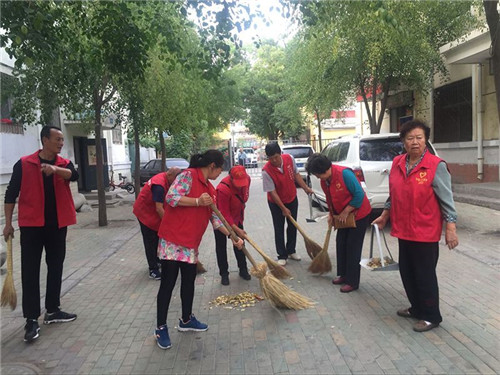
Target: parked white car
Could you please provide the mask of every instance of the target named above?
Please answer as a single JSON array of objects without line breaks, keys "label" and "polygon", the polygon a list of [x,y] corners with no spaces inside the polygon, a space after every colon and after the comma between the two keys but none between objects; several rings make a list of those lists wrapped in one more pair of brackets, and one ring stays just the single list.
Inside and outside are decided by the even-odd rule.
[{"label": "parked white car", "polygon": [[[249,167],[256,168],[258,164],[258,156],[254,149],[252,148],[242,148],[246,156],[245,167]],[[239,164],[238,155],[238,151],[236,151],[234,155],[235,164]]]},{"label": "parked white car", "polygon": [[[391,168],[393,159],[404,152],[404,147],[399,137],[399,133],[387,133],[385,134],[377,134],[365,136],[350,136],[342,137],[330,143],[323,149],[321,153],[326,156],[332,163],[351,168],[357,177],[365,191],[373,209],[379,211],[383,208],[386,201],[389,195],[389,175]],[[310,183],[315,193],[313,200],[316,204],[320,204],[326,208],[326,199],[320,185],[320,180],[314,176],[310,176]],[[437,154],[432,144],[428,143],[428,148],[431,153]]]},{"label": "parked white car", "polygon": [[307,177],[307,173],[305,170],[305,165],[307,161],[308,157],[314,153],[312,146],[307,144],[286,144],[281,147],[283,153],[292,155],[294,157],[297,167],[299,173],[300,173],[305,181]]}]

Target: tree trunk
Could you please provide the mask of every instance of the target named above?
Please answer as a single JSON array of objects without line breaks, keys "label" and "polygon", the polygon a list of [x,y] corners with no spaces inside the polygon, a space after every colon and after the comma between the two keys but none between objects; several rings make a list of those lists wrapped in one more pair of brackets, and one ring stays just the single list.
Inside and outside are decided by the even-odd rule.
[{"label": "tree trunk", "polygon": [[165,171],[166,150],[164,138],[162,129],[158,131],[160,145],[161,153],[162,157],[161,158],[162,161],[160,171],[163,172]]},{"label": "tree trunk", "polygon": [[500,120],[500,29],[500,16],[497,10],[498,2],[499,1],[483,0],[483,4],[492,42],[491,48],[493,69],[497,103],[497,111]]},{"label": "tree trunk", "polygon": [[315,109],[318,126],[318,132],[319,148],[319,152],[323,151],[322,150],[322,135],[321,122],[319,110],[317,108]]},{"label": "tree trunk", "polygon": [[99,226],[107,226],[106,198],[104,189],[103,176],[104,165],[103,160],[103,152],[101,140],[102,138],[101,131],[102,133],[101,114],[101,106],[99,102],[95,107],[95,127],[96,159],[96,176],[98,196],[98,216]]},{"label": "tree trunk", "polygon": [[140,146],[138,125],[136,121],[134,121],[133,128],[134,134],[134,138],[135,160],[134,174],[135,184],[135,197],[137,198],[139,194],[140,190]]}]

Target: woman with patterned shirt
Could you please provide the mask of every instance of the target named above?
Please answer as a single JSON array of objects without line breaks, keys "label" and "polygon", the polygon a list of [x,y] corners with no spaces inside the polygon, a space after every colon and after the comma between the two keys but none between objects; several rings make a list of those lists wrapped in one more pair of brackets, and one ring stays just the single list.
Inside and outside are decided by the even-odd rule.
[{"label": "woman with patterned shirt", "polygon": [[[158,346],[163,349],[171,348],[171,344],[166,323],[169,305],[178,274],[180,269],[181,277],[181,289],[182,315],[178,325],[178,331],[204,331],[208,330],[208,325],[198,321],[192,313],[192,307],[196,274],[196,265],[198,261],[198,248],[210,219],[214,227],[226,235],[230,234],[209,207],[215,200],[215,189],[209,180],[214,180],[220,175],[224,161],[223,154],[216,150],[209,150],[202,154],[196,154],[191,157],[189,168],[179,174],[170,187],[165,199],[166,204],[165,211],[158,233],[160,240],[158,247],[158,253],[162,266],[161,284],[157,296],[157,328],[155,332]],[[241,249],[243,242],[240,238],[234,245]]]},{"label": "woman with patterned shirt", "polygon": [[411,306],[397,311],[398,316],[417,319],[413,327],[414,331],[423,332],[437,327],[442,320],[439,307],[439,295],[436,268],[439,255],[439,241],[441,237],[443,222],[446,222],[445,240],[450,250],[458,246],[458,238],[456,232],[456,214],[451,187],[451,176],[444,161],[429,152],[426,145],[430,135],[430,128],[418,119],[406,123],[401,127],[400,137],[407,153],[396,157],[393,162],[389,178],[389,187],[390,195],[383,212],[374,222],[381,230],[390,218],[392,224],[391,235],[398,238],[399,246],[399,262],[401,279]]}]

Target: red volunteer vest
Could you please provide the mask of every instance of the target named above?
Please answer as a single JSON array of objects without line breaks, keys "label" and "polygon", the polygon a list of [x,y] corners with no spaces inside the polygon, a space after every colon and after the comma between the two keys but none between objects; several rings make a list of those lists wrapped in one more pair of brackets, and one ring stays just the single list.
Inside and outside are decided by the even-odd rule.
[{"label": "red volunteer vest", "polygon": [[391,202],[390,214],[392,226],[391,235],[400,239],[421,242],[438,242],[441,236],[443,220],[438,200],[431,186],[438,164],[443,160],[427,151],[422,160],[410,173],[406,178],[406,154],[398,156],[393,160],[389,182]]},{"label": "red volunteer vest", "polygon": [[[228,175],[219,183],[216,190],[217,192],[217,206],[230,225],[237,224],[235,225],[243,224],[245,204],[248,200],[249,194],[249,186],[239,189],[234,187],[231,181],[231,177]],[[229,213],[225,210],[229,205]],[[247,180],[251,180],[249,176]],[[230,202],[226,202],[228,198]]]},{"label": "red volunteer vest", "polygon": [[[171,207],[168,203],[165,207],[165,213],[160,225],[158,233],[159,237],[178,245],[193,249],[198,248],[211,216],[212,212],[209,206],[181,206]],[[192,184],[188,197],[197,198],[203,193],[207,193],[216,201],[216,194],[215,189],[211,183],[205,179],[199,168],[189,168],[185,171],[190,171],[192,176]]]},{"label": "red volunteer vest", "polygon": [[[43,177],[41,170],[41,165],[39,157],[40,150],[33,154],[21,158],[22,170],[22,178],[18,206],[18,223],[20,227],[41,227],[45,226],[44,208],[45,210]],[[57,174],[53,174],[57,216],[59,229],[76,223],[76,212],[72,195],[70,189],[70,181],[64,179]],[[62,168],[66,168],[70,161],[57,155],[54,165]]]},{"label": "red volunteer vest", "polygon": [[[296,198],[297,194],[297,190],[295,186],[295,173],[293,168],[293,164],[292,157],[287,154],[282,154],[281,156],[283,160],[283,173],[276,167],[272,166],[270,162],[267,162],[263,168],[269,175],[272,179],[275,185],[276,191],[281,200],[285,204],[292,202]],[[269,201],[274,202],[269,192],[267,195]]]},{"label": "red volunteer vest", "polygon": [[164,188],[166,194],[170,185],[168,181],[167,176],[165,172],[162,172],[149,179],[142,189],[133,207],[133,213],[140,221],[143,224],[149,228],[157,232],[160,226],[161,219],[156,211],[156,203],[153,199],[152,190],[153,185],[158,185]]},{"label": "red volunteer vest", "polygon": [[[331,171],[332,172],[329,186],[328,187],[325,181],[321,180],[321,186],[326,196],[328,205],[334,209],[334,214],[340,214],[353,198],[352,194],[350,193],[345,184],[342,174],[343,170],[348,168],[335,165],[332,164]],[[354,211],[356,220],[360,220],[370,214],[371,210],[371,206],[365,193],[363,199],[361,206]]]}]

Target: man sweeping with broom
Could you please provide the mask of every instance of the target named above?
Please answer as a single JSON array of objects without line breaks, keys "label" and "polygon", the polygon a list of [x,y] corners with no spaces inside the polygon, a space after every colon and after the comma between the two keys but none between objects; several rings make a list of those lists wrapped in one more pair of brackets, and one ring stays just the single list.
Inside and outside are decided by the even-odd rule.
[{"label": "man sweeping with broom", "polygon": [[64,144],[63,134],[59,128],[44,125],[41,131],[42,150],[37,151],[31,155],[23,157],[14,165],[13,172],[5,196],[5,217],[6,223],[2,233],[6,240],[14,235],[12,220],[16,199],[19,195],[18,210],[18,221],[20,229],[21,256],[22,298],[23,315],[26,319],[24,342],[30,342],[39,337],[39,329],[38,318],[41,312],[40,305],[40,266],[43,248],[45,248],[47,268],[47,280],[45,304],[46,312],[44,319],[45,324],[74,321],[77,316],[60,310],[60,297],[64,258],[65,260],[67,227],[76,223],[76,212],[68,182],[77,180],[79,176],[70,160],[58,156]]},{"label": "man sweeping with broom", "polygon": [[295,226],[287,219],[288,224],[287,229],[287,239],[285,245],[285,235],[284,230],[285,222],[285,218],[291,217],[295,220],[297,219],[298,205],[296,183],[308,194],[312,194],[313,190],[305,183],[297,169],[293,156],[286,154],[282,154],[280,146],[274,142],[266,145],[265,150],[268,161],[263,168],[262,172],[263,186],[264,191],[267,192],[268,203],[271,213],[273,221],[275,240],[275,244],[278,256],[278,264],[285,266],[288,258],[298,261],[302,259],[296,252],[296,244],[297,230]]}]

